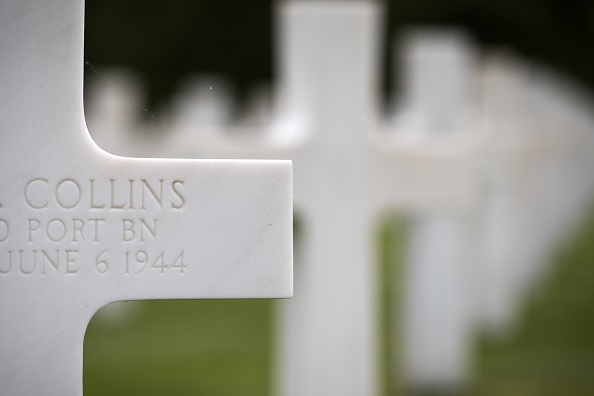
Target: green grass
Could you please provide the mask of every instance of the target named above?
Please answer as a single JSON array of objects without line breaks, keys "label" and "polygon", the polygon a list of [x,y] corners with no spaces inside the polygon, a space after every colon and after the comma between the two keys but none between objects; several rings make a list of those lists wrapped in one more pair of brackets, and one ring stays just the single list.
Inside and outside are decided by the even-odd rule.
[{"label": "green grass", "polygon": [[98,315],[93,319],[87,331],[84,350],[84,395],[221,395],[264,395],[268,393],[271,341],[270,326],[272,301],[260,300],[204,300],[200,301],[157,301],[130,303],[135,317],[129,322],[112,324]]},{"label": "green grass", "polygon": [[479,346],[477,356],[477,381],[473,389],[473,394],[494,396],[505,395],[594,395],[594,219],[591,215],[583,230],[555,260],[554,272],[547,282],[528,305],[518,329],[510,339],[502,342],[484,340]]},{"label": "green grass", "polygon": [[381,317],[379,342],[380,352],[380,376],[381,384],[380,389],[382,394],[393,396],[401,394],[401,384],[399,374],[399,362],[397,358],[400,347],[397,337],[400,326],[400,302],[402,297],[400,294],[401,288],[396,286],[401,284],[402,278],[403,259],[402,254],[404,245],[406,224],[403,218],[396,216],[386,217],[380,228],[376,239],[378,243],[377,247],[380,253],[379,272],[379,301],[383,308]]}]

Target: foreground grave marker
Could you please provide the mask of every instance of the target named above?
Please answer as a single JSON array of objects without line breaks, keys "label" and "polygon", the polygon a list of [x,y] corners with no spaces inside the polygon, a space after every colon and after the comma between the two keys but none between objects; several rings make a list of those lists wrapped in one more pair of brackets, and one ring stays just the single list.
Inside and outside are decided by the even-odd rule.
[{"label": "foreground grave marker", "polygon": [[82,108],[83,26],[84,3],[76,0],[42,1],[8,1],[0,3],[1,49],[0,70],[1,167],[0,174],[0,361],[0,387],[3,395],[73,395],[82,393],[82,350],[85,329],[90,318],[103,305],[117,300],[183,298],[252,298],[289,297],[292,293],[292,209],[291,164],[287,161],[148,160],[116,157],[97,149],[86,131]]}]

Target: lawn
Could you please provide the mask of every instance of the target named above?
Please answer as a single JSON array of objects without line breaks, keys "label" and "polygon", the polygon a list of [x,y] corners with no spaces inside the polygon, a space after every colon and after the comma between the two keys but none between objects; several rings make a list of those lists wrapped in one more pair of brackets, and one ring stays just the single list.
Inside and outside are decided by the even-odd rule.
[{"label": "lawn", "polygon": [[167,301],[129,302],[132,319],[123,322],[95,315],[86,333],[84,352],[84,395],[222,395],[266,395],[268,390],[271,343],[271,300],[203,300],[199,301]]}]

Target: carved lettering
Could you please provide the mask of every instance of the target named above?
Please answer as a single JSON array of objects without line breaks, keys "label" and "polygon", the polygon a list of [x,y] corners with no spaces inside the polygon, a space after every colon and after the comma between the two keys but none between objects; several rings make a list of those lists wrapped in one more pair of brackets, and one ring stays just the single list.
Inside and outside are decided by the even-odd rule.
[{"label": "carved lettering", "polygon": [[95,181],[94,179],[90,179],[90,209],[101,209],[105,208],[106,204],[99,205],[95,203],[94,183]]},{"label": "carved lettering", "polygon": [[135,235],[134,226],[133,228],[134,224],[133,220],[129,219],[122,219],[122,241],[124,242],[128,242],[133,240]]},{"label": "carved lettering", "polygon": [[[157,219],[152,219],[152,225],[146,219],[140,219],[138,223],[131,219],[122,219],[122,242],[128,242],[135,241],[136,236],[140,234],[140,242],[145,242],[148,238],[149,235],[152,236],[153,241],[157,239]],[[144,238],[146,234],[147,238]]]},{"label": "carved lettering", "polygon": [[179,204],[172,202],[172,207],[176,209],[181,209],[185,204],[185,199],[180,190],[178,189],[183,188],[183,185],[184,181],[178,180],[174,180],[172,184],[172,189],[174,194],[179,198],[180,202]]},{"label": "carved lettering", "polygon": [[55,269],[56,273],[59,273],[59,263],[60,251],[61,250],[57,249],[55,250],[56,254],[55,259],[49,256],[48,252],[45,250],[41,250],[42,256],[42,274],[46,275],[45,267],[46,261],[50,263],[53,267]]},{"label": "carved lettering", "polygon": [[5,274],[9,273],[12,267],[12,250],[9,250],[7,251],[8,255],[6,262],[8,264],[4,265],[3,264],[1,260],[0,262],[0,274]]},{"label": "carved lettering", "polygon": [[110,179],[111,202],[110,209],[124,209],[126,203],[122,204],[116,204],[115,201],[115,194],[116,196],[115,189],[115,184],[116,180],[114,179]]},{"label": "carved lettering", "polygon": [[[54,276],[58,274],[70,276],[78,274],[87,261],[92,268],[94,262],[96,270],[90,272],[99,274],[116,272],[130,275],[148,272],[163,274],[174,271],[181,274],[185,273],[187,265],[184,261],[183,249],[175,251],[163,249],[158,245],[159,239],[158,228],[160,212],[164,210],[179,210],[184,208],[187,202],[184,181],[179,179],[168,180],[164,179],[136,178],[129,179],[103,178],[76,179],[71,177],[51,178],[36,177],[26,182],[23,188],[24,208],[29,210],[29,215],[21,220],[27,223],[15,228],[6,220],[0,218],[0,243],[5,242],[7,248],[0,251],[0,276],[9,276],[9,274]],[[117,249],[107,250],[99,244],[104,241],[112,244],[121,223],[121,242],[146,244],[146,250],[128,250],[123,253]],[[129,212],[147,212],[147,217],[121,215]],[[86,217],[84,211],[102,214],[95,217]],[[8,240],[12,243],[26,243],[28,247],[9,245]],[[48,248],[47,244],[53,245],[57,248]],[[49,213],[40,214],[49,209]]]},{"label": "carved lettering", "polygon": [[78,254],[78,250],[66,250],[66,260],[65,258],[66,264],[66,273],[69,274],[74,274],[78,272],[79,268],[75,266],[75,261],[76,259]]},{"label": "carved lettering", "polygon": [[60,242],[65,238],[67,230],[65,222],[60,219],[56,218],[49,221],[46,226],[46,234],[49,239],[53,242]]},{"label": "carved lettering", "polygon": [[99,226],[100,224],[104,224],[106,221],[106,219],[102,218],[93,218],[89,219],[89,222],[94,222],[94,233],[93,242],[98,243],[99,241]]},{"label": "carved lettering", "polygon": [[[36,178],[38,179],[33,179],[26,184],[24,193],[25,201],[30,208],[37,209],[43,209],[48,207],[47,191],[43,192],[44,190],[44,186],[47,189],[48,179]],[[40,203],[38,197],[42,197],[41,201]],[[42,198],[45,197],[45,200]]]},{"label": "carved lettering", "polygon": [[92,178],[82,182],[76,180],[72,178],[66,178],[55,181],[43,178],[35,178],[26,183],[24,190],[24,196],[27,206],[32,209],[39,210],[48,208],[54,208],[66,210],[80,209],[101,210],[137,210],[135,204],[139,198],[141,210],[148,210],[152,207],[156,209],[182,209],[187,201],[183,193],[184,187],[184,180],[167,181],[163,179],[153,182],[146,179],[127,179],[127,183],[114,178],[101,180]]},{"label": "carved lettering", "polygon": [[134,179],[130,179],[129,182],[129,208],[132,210],[134,210],[134,187],[133,189],[134,183]]},{"label": "carved lettering", "polygon": [[26,261],[23,260],[23,250],[19,250],[19,268],[21,273],[25,275],[29,275],[33,273],[35,269],[36,265],[36,259],[35,261],[37,250],[32,250],[32,261],[31,259],[32,265],[32,267],[28,272],[25,268]]},{"label": "carved lettering", "polygon": [[72,224],[73,225],[72,230],[72,242],[78,242],[77,235],[81,238],[80,239],[84,241],[85,239],[82,231],[85,224],[84,220],[78,218],[74,218]]},{"label": "carved lettering", "polygon": [[141,208],[146,211],[145,202],[145,191],[149,190],[148,191],[160,208],[162,208],[163,198],[163,184],[164,180],[162,179],[159,180],[160,186],[159,194],[157,194],[147,181],[146,179],[141,179],[142,185],[142,204]]},{"label": "carved lettering", "polygon": [[145,242],[144,235],[145,234],[144,230],[146,229],[150,235],[152,235],[153,240],[156,240],[156,235],[157,229],[156,231],[157,225],[157,219],[153,219],[153,225],[152,229],[144,219],[140,219],[140,228],[141,242]]},{"label": "carved lettering", "polygon": [[67,219],[55,218],[48,221],[42,229],[42,223],[37,219],[31,217],[28,221],[28,242],[36,242],[40,237],[44,237],[48,240],[56,243],[65,241],[67,236],[71,236],[70,242],[83,242],[90,240],[93,242],[99,242],[99,226],[106,222],[106,218],[97,218],[83,219],[77,218]]},{"label": "carved lettering", "polygon": [[9,233],[9,227],[8,222],[2,219],[0,219],[0,243],[5,241],[8,239]]},{"label": "carved lettering", "polygon": [[28,219],[29,228],[28,226],[29,232],[29,237],[28,241],[31,242],[32,242],[32,235],[33,231],[39,230],[40,224],[39,220],[35,219]]},{"label": "carved lettering", "polygon": [[[151,272],[164,274],[172,272],[182,274],[186,273],[188,266],[184,259],[184,251],[173,251],[153,249],[145,250],[130,250],[117,254],[108,250],[96,251],[91,258],[95,261],[95,272],[101,274],[115,272],[123,275],[126,274],[133,275],[145,272]],[[6,276],[12,272],[24,275],[38,274],[43,276],[66,275],[77,275],[81,270],[78,260],[80,253],[80,249],[25,249],[16,251],[10,250],[0,252],[0,276]]]},{"label": "carved lettering", "polygon": [[78,183],[72,179],[64,179],[59,182],[56,187],[55,194],[56,201],[61,208],[66,209],[71,209],[77,206],[81,199],[81,189]]}]

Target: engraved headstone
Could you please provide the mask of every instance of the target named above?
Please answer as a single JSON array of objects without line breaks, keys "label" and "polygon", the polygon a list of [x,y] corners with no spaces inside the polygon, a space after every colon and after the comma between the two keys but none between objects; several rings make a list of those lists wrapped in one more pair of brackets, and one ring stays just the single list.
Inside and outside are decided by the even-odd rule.
[{"label": "engraved headstone", "polygon": [[90,318],[100,307],[117,300],[184,298],[256,298],[289,297],[292,293],[292,204],[291,165],[289,161],[193,160],[171,160],[120,158],[104,152],[94,145],[86,129],[82,106],[83,28],[84,2],[77,0],[10,0],[0,3],[0,71],[0,311],[0,387],[2,395],[74,395],[82,393],[82,353],[84,333]]}]

